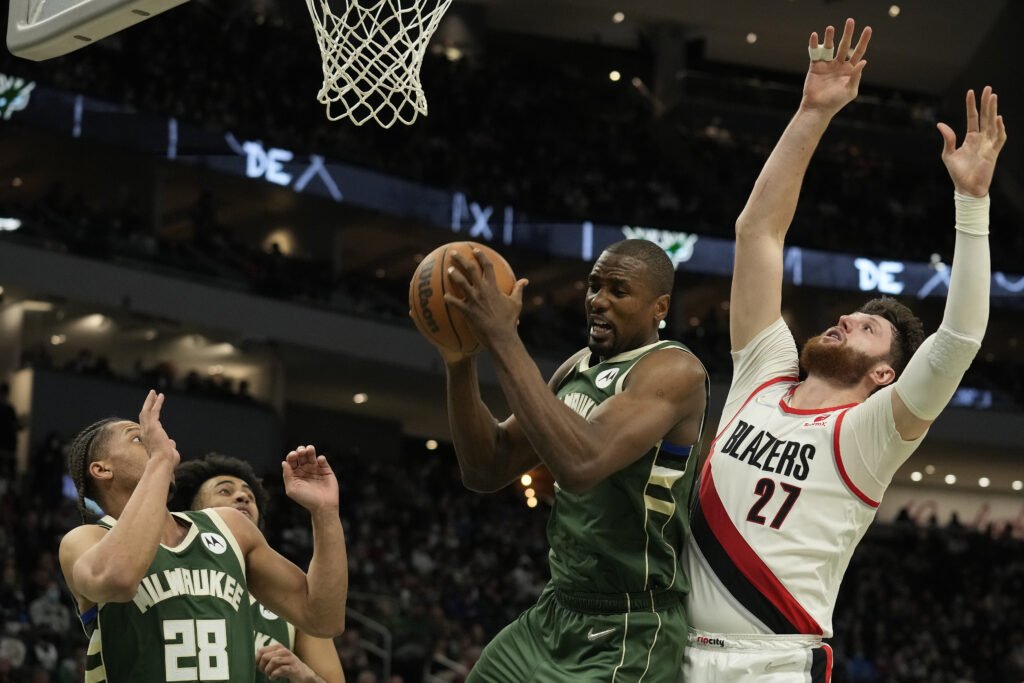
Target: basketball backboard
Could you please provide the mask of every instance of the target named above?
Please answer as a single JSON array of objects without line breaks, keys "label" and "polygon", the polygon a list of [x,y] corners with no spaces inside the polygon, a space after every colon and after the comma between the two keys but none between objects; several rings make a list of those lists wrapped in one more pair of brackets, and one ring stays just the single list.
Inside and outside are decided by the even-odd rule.
[{"label": "basketball backboard", "polygon": [[36,61],[40,61],[64,55],[131,26],[183,3],[188,0],[9,0],[9,17],[7,39],[8,48],[16,56]]}]

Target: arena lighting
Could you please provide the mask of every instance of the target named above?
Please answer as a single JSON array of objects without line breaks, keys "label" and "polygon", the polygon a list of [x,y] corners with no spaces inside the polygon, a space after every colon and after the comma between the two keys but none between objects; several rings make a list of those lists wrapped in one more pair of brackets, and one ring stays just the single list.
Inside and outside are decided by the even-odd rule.
[{"label": "arena lighting", "polygon": [[897,17],[900,13],[900,7],[894,4],[890,6],[888,12],[889,16],[893,18]]},{"label": "arena lighting", "polygon": [[17,218],[0,218],[0,231],[16,231],[21,227],[22,221]]},{"label": "arena lighting", "polygon": [[618,82],[621,78],[621,73],[616,70],[612,70],[609,74],[609,79],[613,82]]},{"label": "arena lighting", "polygon": [[48,312],[53,310],[54,306],[51,302],[34,300],[22,300],[21,304],[23,311],[42,312]]},{"label": "arena lighting", "polygon": [[1011,485],[1013,490],[1018,491],[1024,489],[1024,483],[1020,480],[1014,480]]},{"label": "arena lighting", "polygon": [[923,477],[923,476],[920,471],[915,471],[911,473],[910,477],[912,481],[917,482],[921,481]]},{"label": "arena lighting", "polygon": [[50,339],[51,344],[55,346],[65,343],[67,339],[66,335],[62,334],[53,334]]},{"label": "arena lighting", "polygon": [[530,498],[526,499],[526,503],[529,508],[533,508],[537,507],[538,503],[538,499],[535,497]]},{"label": "arena lighting", "polygon": [[425,442],[425,449],[432,451],[438,449],[438,443],[435,439],[430,439]]},{"label": "arena lighting", "polygon": [[944,478],[945,483],[949,485],[955,484],[958,478],[953,474],[947,474]]},{"label": "arena lighting", "polygon": [[354,403],[358,404],[362,404],[368,402],[368,394],[361,392],[355,394],[352,399]]},{"label": "arena lighting", "polygon": [[153,329],[150,329],[145,331],[143,335],[144,339],[148,341],[152,341],[157,338],[158,334],[157,330]]},{"label": "arena lighting", "polygon": [[932,465],[927,465],[925,468],[925,472],[930,475],[935,473],[935,467]]},{"label": "arena lighting", "polygon": [[978,481],[978,485],[983,488],[988,488],[991,482],[988,477],[981,477]]},{"label": "arena lighting", "polygon": [[524,486],[529,486],[532,482],[532,476],[529,474],[524,474],[521,478],[521,484]]},{"label": "arena lighting", "polygon": [[527,498],[533,498],[537,495],[536,494],[535,490],[533,488],[529,488],[525,489],[524,494]]},{"label": "arena lighting", "polygon": [[616,11],[612,16],[612,22],[617,24],[623,22],[625,18],[625,14],[621,11]]},{"label": "arena lighting", "polygon": [[748,44],[752,44],[756,43],[758,38],[757,34],[753,32],[749,32],[746,36],[746,41]]}]

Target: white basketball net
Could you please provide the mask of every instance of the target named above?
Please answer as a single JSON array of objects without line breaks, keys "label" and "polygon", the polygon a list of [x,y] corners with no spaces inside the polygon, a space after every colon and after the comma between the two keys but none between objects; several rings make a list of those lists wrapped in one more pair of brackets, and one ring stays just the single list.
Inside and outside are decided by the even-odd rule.
[{"label": "white basketball net", "polygon": [[419,114],[427,115],[427,101],[420,82],[420,74],[425,48],[452,0],[332,0],[345,7],[338,16],[332,12],[327,0],[306,0],[314,24],[323,62],[323,85],[317,96],[318,101],[325,105],[330,121],[348,117],[358,126],[372,119],[386,129],[398,122],[408,125],[414,122]]}]

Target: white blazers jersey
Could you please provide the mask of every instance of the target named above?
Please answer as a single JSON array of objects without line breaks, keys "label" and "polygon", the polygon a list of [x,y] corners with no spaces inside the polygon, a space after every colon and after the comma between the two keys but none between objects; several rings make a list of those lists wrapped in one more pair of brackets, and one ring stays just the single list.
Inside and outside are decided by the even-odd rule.
[{"label": "white blazers jersey", "polygon": [[[862,450],[887,453],[900,463],[920,441],[895,443],[885,426],[884,409],[891,401],[889,395],[865,403],[810,410],[796,410],[786,401],[798,383],[796,351],[790,332],[780,320],[735,356],[736,372],[717,435],[703,469],[691,516],[692,537],[685,556],[692,585],[687,607],[693,627],[702,631],[731,634],[802,634],[831,637],[832,613],[843,576],[855,548],[872,521],[888,479],[868,476]],[[859,481],[869,480],[870,486],[858,487],[851,478],[844,456],[851,455]],[[844,434],[854,428],[861,436]]]}]

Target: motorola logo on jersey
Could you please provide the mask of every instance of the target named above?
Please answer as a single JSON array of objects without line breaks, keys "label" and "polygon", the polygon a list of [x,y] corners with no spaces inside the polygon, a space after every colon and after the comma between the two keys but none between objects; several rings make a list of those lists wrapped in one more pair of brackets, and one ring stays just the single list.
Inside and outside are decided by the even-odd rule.
[{"label": "motorola logo on jersey", "polygon": [[804,481],[809,473],[809,461],[814,460],[815,445],[779,439],[765,430],[758,431],[750,438],[755,429],[753,425],[740,420],[722,447],[721,451],[742,462],[767,472],[772,472],[786,476],[792,476],[798,480]]},{"label": "motorola logo on jersey", "polygon": [[603,389],[609,386],[615,379],[619,372],[619,368],[612,368],[603,371],[598,374],[595,380],[596,387]]},{"label": "motorola logo on jersey", "polygon": [[219,555],[224,553],[227,549],[227,543],[223,536],[219,534],[211,532],[205,532],[201,534],[201,539],[205,547],[212,552]]}]

